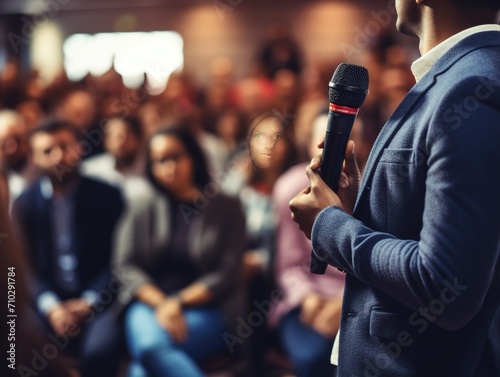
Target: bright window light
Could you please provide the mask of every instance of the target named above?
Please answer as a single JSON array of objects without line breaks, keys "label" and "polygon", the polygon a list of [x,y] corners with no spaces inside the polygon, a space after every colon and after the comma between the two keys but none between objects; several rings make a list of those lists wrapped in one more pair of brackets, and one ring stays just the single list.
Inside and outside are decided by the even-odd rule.
[{"label": "bright window light", "polygon": [[64,66],[70,80],[77,81],[82,79],[89,73],[95,76],[102,75],[113,67],[122,77],[124,84],[130,88],[136,88],[143,84],[146,77],[146,86],[151,94],[157,94],[164,90],[170,75],[174,72],[182,69],[184,64],[182,37],[177,32],[167,31],[158,31],[154,32],[106,33],[99,33],[94,35],[84,34],[75,34],[67,38],[63,45],[64,61]]}]

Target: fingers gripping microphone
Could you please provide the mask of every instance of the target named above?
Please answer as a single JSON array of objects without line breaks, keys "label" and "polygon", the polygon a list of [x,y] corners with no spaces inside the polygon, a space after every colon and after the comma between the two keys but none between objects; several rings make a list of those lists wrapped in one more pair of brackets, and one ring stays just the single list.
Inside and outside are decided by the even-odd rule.
[{"label": "fingers gripping microphone", "polygon": [[[341,63],[336,69],[329,86],[329,94],[330,106],[322,156],[322,164],[320,170],[320,175],[327,185],[336,193],[338,189],[338,183],[345,155],[345,151],[358,110],[364,101],[368,93],[368,86],[369,78],[367,69],[361,66],[345,63]],[[313,250],[310,268],[310,272],[317,274],[325,274],[327,263],[318,258]]]}]

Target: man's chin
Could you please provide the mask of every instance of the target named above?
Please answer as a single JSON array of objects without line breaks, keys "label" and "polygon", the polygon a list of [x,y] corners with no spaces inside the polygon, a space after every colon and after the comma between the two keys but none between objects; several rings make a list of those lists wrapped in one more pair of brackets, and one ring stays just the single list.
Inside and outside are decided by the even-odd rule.
[{"label": "man's chin", "polygon": [[402,34],[412,37],[417,37],[417,35],[405,24],[397,19],[396,26],[397,31],[401,33]]}]

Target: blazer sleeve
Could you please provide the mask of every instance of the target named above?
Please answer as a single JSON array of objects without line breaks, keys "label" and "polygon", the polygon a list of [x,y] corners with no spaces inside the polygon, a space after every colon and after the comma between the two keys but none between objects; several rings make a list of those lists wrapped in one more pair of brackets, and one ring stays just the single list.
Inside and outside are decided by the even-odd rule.
[{"label": "blazer sleeve", "polygon": [[[216,242],[218,249],[216,253],[219,257],[217,268],[203,275],[198,281],[208,287],[216,299],[233,290],[241,279],[242,267],[242,258],[246,243],[245,220],[244,214],[238,199],[232,198],[226,198],[226,203],[221,203],[214,206],[215,211],[211,211],[211,215],[213,219],[207,218],[206,221],[212,221],[218,224],[217,232],[218,242]],[[224,212],[220,210],[224,208]]]},{"label": "blazer sleeve", "polygon": [[[500,250],[500,201],[498,195],[500,178],[500,91],[493,92],[488,98],[479,99],[475,94],[480,82],[477,78],[470,78],[458,83],[444,94],[437,102],[436,112],[430,119],[426,143],[429,154],[426,165],[421,168],[426,170],[423,224],[419,241],[399,239],[390,234],[374,231],[336,207],[325,208],[318,216],[313,226],[312,239],[314,250],[320,258],[386,293],[413,310],[428,306],[433,299],[454,294],[455,299],[448,303],[443,313],[435,318],[435,323],[447,330],[459,329],[468,323],[480,309],[492,284],[498,265]],[[446,110],[461,104],[469,97],[477,100],[477,108],[471,113],[452,119],[444,117]]]}]

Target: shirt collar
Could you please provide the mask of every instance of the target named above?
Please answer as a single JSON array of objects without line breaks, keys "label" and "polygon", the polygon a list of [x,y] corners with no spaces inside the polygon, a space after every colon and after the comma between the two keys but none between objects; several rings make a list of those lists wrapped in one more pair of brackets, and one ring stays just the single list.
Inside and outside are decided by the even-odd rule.
[{"label": "shirt collar", "polygon": [[[50,200],[53,198],[54,193],[53,186],[50,180],[47,176],[43,176],[40,180],[40,188],[43,199]],[[80,180],[79,176],[74,180],[75,181],[70,183],[70,185],[64,195],[64,197],[68,198],[74,195],[78,186],[80,181]]]},{"label": "shirt collar", "polygon": [[411,67],[412,72],[417,82],[430,70],[436,61],[440,58],[452,47],[463,39],[476,33],[487,31],[500,31],[500,25],[492,24],[488,24],[484,25],[481,25],[469,28],[458,33],[450,37],[433,48],[414,62]]},{"label": "shirt collar", "polygon": [[53,194],[53,187],[48,177],[42,177],[40,181],[40,187],[41,193],[44,198],[44,199],[49,200],[52,198]]}]

